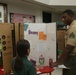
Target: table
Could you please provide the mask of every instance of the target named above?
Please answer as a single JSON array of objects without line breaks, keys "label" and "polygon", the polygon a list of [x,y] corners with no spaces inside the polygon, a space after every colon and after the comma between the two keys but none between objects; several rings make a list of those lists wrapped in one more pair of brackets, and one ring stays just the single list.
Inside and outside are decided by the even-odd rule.
[{"label": "table", "polygon": [[43,69],[38,70],[37,73],[39,75],[40,74],[49,73],[51,75],[51,72],[55,70],[54,69],[48,66],[44,66]]},{"label": "table", "polygon": [[4,71],[2,71],[3,67],[0,67],[0,75],[4,75]]},{"label": "table", "polygon": [[[51,75],[51,72],[55,70],[54,69],[48,66],[44,66],[43,69],[41,69],[37,71],[38,73],[38,75],[40,74],[49,73]],[[0,75],[4,75],[4,71],[2,71],[3,67],[0,67]]]}]

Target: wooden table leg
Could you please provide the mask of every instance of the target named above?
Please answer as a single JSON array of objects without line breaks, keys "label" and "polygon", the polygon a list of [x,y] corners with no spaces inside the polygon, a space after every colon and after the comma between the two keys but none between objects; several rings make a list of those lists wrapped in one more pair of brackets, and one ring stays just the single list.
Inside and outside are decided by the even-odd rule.
[{"label": "wooden table leg", "polygon": [[50,75],[52,74],[50,73],[49,73]]}]

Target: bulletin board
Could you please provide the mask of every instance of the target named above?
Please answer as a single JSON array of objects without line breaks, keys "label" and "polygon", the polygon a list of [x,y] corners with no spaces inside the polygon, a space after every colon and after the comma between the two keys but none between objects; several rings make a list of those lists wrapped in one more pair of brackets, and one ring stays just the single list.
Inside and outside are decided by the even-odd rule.
[{"label": "bulletin board", "polygon": [[10,22],[13,23],[34,23],[35,21],[35,16],[31,15],[24,14],[14,13],[10,13]]},{"label": "bulletin board", "polygon": [[29,55],[29,61],[31,59],[36,60],[36,64],[39,64],[39,59],[40,55],[44,55],[43,56],[45,59],[44,65],[49,65],[49,59],[52,58],[54,62],[56,59],[56,23],[46,23],[48,24],[44,23],[24,23],[24,38],[28,40],[30,42],[31,46],[31,49],[30,47],[31,51]]}]

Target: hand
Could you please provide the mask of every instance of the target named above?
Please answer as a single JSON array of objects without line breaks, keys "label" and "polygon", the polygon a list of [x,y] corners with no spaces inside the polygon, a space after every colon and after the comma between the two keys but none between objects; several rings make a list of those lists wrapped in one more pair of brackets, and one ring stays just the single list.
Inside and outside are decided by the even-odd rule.
[{"label": "hand", "polygon": [[56,62],[52,63],[51,62],[51,67],[57,67],[58,65],[58,63]]}]

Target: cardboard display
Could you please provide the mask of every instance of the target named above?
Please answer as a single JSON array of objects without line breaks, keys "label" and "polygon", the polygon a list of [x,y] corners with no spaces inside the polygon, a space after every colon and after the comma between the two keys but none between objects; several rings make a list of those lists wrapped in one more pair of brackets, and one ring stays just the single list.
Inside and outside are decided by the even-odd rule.
[{"label": "cardboard display", "polygon": [[57,30],[57,40],[58,46],[58,50],[64,50],[65,46],[65,34],[66,30]]},{"label": "cardboard display", "polygon": [[59,58],[63,51],[65,47],[65,36],[66,30],[65,29],[63,30],[57,30],[57,47],[58,49],[57,54],[57,58]]},{"label": "cardboard display", "polygon": [[4,71],[4,75],[9,75],[10,73],[11,68],[12,64],[11,66],[13,57],[15,57],[17,55],[16,52],[16,46],[17,42],[19,39],[23,39],[24,37],[24,25],[22,24],[17,23],[13,24],[7,23],[0,23],[0,66],[2,67],[3,66]]},{"label": "cardboard display", "polygon": [[17,24],[19,23],[15,24],[15,41],[17,45],[17,41],[19,40],[19,24]]},{"label": "cardboard display", "polygon": [[14,24],[15,26],[15,41],[17,45],[17,41],[20,39],[23,39],[24,37],[24,25],[19,23]]},{"label": "cardboard display", "polygon": [[12,37],[11,30],[12,26],[11,28],[12,24],[8,23],[0,23],[0,34],[2,47],[1,53],[2,51],[2,57],[3,63],[4,75],[9,75],[11,67],[11,64],[13,56],[12,43]]},{"label": "cardboard display", "polygon": [[13,40],[12,38],[13,44],[13,56],[14,58],[17,54],[16,53],[16,46],[17,42],[19,39],[23,39],[24,37],[24,25],[19,23],[14,23],[13,25],[12,36]]}]

